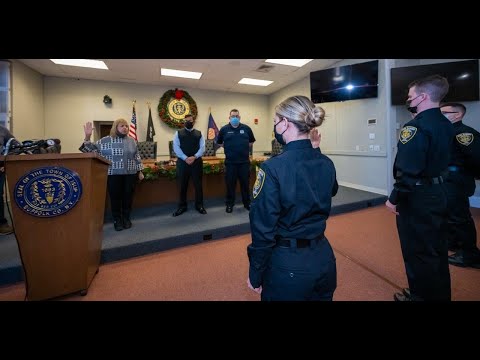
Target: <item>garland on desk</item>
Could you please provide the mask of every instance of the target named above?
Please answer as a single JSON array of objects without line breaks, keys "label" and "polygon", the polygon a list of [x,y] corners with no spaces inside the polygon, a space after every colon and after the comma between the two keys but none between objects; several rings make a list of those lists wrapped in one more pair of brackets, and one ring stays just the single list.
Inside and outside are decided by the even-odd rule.
[{"label": "garland on desk", "polygon": [[184,127],[183,117],[189,113],[193,115],[193,122],[195,123],[198,111],[195,100],[185,91],[176,89],[166,91],[159,100],[158,110],[160,118],[164,122],[170,127],[174,129],[179,129]]},{"label": "garland on desk", "polygon": [[[152,180],[156,180],[162,177],[168,178],[172,180],[176,178],[176,167],[171,165],[166,165],[171,162],[167,161],[165,162],[159,162],[154,165],[150,166],[147,165],[142,171],[147,181]],[[203,175],[220,174],[225,172],[224,162],[222,161],[218,164],[211,164],[204,162],[203,165]],[[251,170],[254,171],[263,163],[263,160],[257,160],[253,159],[251,162]]]}]

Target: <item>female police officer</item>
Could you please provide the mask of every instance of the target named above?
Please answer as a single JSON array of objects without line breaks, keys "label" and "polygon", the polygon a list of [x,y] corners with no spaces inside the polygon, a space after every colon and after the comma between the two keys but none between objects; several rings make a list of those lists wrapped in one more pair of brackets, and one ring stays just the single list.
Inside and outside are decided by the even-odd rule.
[{"label": "female police officer", "polygon": [[331,247],[324,234],[327,219],[331,209],[331,199],[338,190],[335,168],[331,160],[317,149],[313,148],[309,138],[310,130],[322,124],[325,114],[323,109],[315,106],[306,96],[294,96],[287,99],[277,106],[274,121],[274,131],[278,140],[285,145],[283,153],[266,161],[261,165],[253,191],[253,200],[250,212],[250,219],[252,242],[247,249],[250,263],[248,287],[261,294],[261,300],[332,300],[336,285],[336,261]]}]

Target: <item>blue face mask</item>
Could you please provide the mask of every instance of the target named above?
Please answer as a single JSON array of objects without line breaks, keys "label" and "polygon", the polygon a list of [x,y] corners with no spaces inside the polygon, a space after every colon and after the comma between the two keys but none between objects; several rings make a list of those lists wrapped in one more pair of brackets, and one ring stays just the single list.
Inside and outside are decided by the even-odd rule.
[{"label": "blue face mask", "polygon": [[230,120],[230,124],[235,127],[239,125],[240,121],[240,119],[236,117],[232,117]]}]

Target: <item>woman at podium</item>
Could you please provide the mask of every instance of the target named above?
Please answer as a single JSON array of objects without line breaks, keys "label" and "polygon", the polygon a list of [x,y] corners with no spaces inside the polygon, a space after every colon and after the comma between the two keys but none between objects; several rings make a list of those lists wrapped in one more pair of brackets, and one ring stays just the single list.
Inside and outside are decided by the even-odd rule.
[{"label": "woman at podium", "polygon": [[108,168],[108,172],[107,187],[111,203],[111,210],[114,221],[114,227],[116,231],[131,228],[132,224],[130,218],[134,191],[137,178],[141,181],[144,177],[142,172],[143,166],[138,150],[136,141],[132,138],[128,136],[129,128],[128,122],[124,119],[117,119],[113,124],[109,135],[102,138],[94,143],[90,141],[94,128],[92,122],[87,122],[84,126],[85,137],[84,142],[79,150],[83,152],[97,152],[111,162]]}]

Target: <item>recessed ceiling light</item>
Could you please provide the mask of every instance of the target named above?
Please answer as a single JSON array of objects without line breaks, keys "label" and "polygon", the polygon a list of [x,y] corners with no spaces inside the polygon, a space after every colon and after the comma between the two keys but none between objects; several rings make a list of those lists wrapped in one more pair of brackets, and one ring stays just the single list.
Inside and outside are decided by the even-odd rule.
[{"label": "recessed ceiling light", "polygon": [[314,59],[268,59],[264,62],[271,63],[280,64],[284,65],[288,65],[292,66],[301,67],[308,63],[312,61]]},{"label": "recessed ceiling light", "polygon": [[263,80],[248,78],[243,78],[237,83],[242,84],[252,85],[261,86],[267,86],[274,82],[273,81]]},{"label": "recessed ceiling light", "polygon": [[99,69],[104,69],[108,70],[108,68],[104,62],[99,60],[79,59],[49,59],[56,64],[62,65],[73,66],[92,68]]},{"label": "recessed ceiling light", "polygon": [[198,72],[184,71],[171,69],[161,68],[161,75],[166,76],[179,77],[184,78],[199,79],[202,75],[202,73]]}]

